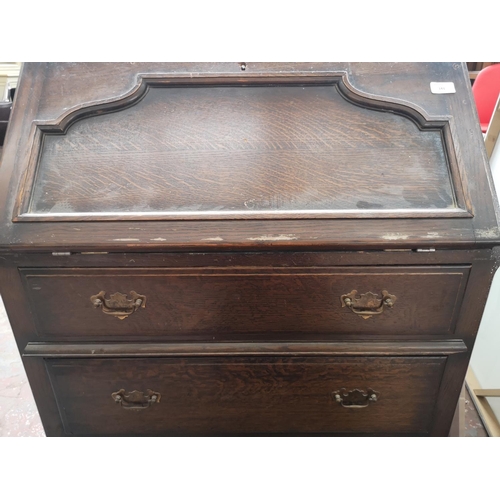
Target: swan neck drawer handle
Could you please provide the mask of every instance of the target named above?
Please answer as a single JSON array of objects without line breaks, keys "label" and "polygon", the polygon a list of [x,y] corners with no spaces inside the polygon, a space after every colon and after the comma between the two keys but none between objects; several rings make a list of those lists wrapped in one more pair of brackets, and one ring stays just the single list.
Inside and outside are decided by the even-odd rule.
[{"label": "swan neck drawer handle", "polygon": [[124,389],[120,389],[119,391],[112,393],[111,397],[116,403],[121,405],[122,408],[129,410],[141,410],[146,409],[155,403],[160,403],[161,397],[160,393],[148,389],[145,393],[135,390],[127,394]]},{"label": "swan neck drawer handle", "polygon": [[95,308],[100,308],[106,314],[111,315],[122,320],[129,316],[140,308],[145,308],[146,302],[146,296],[139,294],[132,290],[128,295],[117,292],[110,295],[110,299],[105,297],[106,293],[104,290],[95,295],[91,296],[90,299]]},{"label": "swan neck drawer handle", "polygon": [[342,307],[348,307],[353,312],[364,319],[368,319],[373,316],[382,314],[384,311],[384,307],[392,308],[397,298],[395,295],[390,294],[387,290],[383,290],[381,299],[377,294],[370,292],[358,295],[357,290],[352,290],[350,293],[342,295],[341,298]]},{"label": "swan neck drawer handle", "polygon": [[350,408],[366,408],[369,404],[377,402],[379,398],[379,394],[380,393],[368,388],[366,392],[359,389],[348,391],[344,388],[332,393],[332,398],[343,407]]}]

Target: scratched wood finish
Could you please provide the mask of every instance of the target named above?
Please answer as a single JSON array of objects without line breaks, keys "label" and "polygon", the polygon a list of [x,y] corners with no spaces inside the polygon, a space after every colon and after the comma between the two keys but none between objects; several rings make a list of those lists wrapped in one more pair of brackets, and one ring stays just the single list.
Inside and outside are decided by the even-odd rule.
[{"label": "scratched wood finish", "polygon": [[[179,435],[314,434],[341,433],[403,435],[407,434],[424,435],[428,433],[433,411],[433,406],[447,357],[329,358],[224,358],[192,359],[46,360],[66,434],[80,436]],[[161,394],[161,402],[141,411],[125,410],[111,398],[111,394],[122,389],[144,391],[150,389]],[[332,392],[344,388],[366,390],[370,388],[380,393],[379,400],[365,408],[344,408],[332,398]]]},{"label": "scratched wood finish", "polygon": [[[396,248],[426,246],[445,248],[471,248],[476,245],[491,246],[500,241],[500,235],[495,213],[496,201],[491,192],[491,177],[468,80],[465,65],[446,63],[306,63],[250,63],[243,73],[238,63],[125,63],[119,64],[32,63],[24,65],[11,121],[10,139],[6,145],[0,177],[0,198],[1,214],[0,251],[20,250],[33,251],[80,249],[99,251],[110,249],[119,252],[126,246],[136,251],[250,250],[256,247],[267,249],[322,250],[354,248]],[[48,212],[40,214],[48,223],[40,225],[35,217],[21,225],[11,221],[23,206],[21,201],[31,198],[28,190],[34,174],[30,169],[37,161],[35,124],[57,124],[73,113],[91,109],[97,112],[111,102],[122,99],[134,92],[142,75],[150,75],[172,85],[173,79],[195,77],[205,85],[217,79],[231,80],[237,86],[243,82],[266,79],[275,90],[286,81],[323,78],[327,74],[344,75],[356,95],[367,97],[361,107],[343,101],[355,113],[366,113],[372,116],[390,116],[382,108],[377,111],[366,109],[366,101],[382,103],[386,111],[396,105],[418,114],[427,122],[449,123],[450,164],[457,194],[463,193],[463,201],[473,218],[444,218],[447,209],[441,208],[405,211],[398,208],[390,212],[395,219],[389,219],[387,213],[375,213],[375,218],[362,222],[346,218],[322,219],[320,214],[314,219],[280,220],[279,224],[265,218],[263,209],[258,212],[262,220],[237,220],[187,221],[180,226],[177,221],[160,220],[142,221],[141,225],[122,223],[127,217],[147,219],[146,212],[107,213],[108,222],[85,222],[87,216],[81,215],[81,223],[65,222]],[[436,96],[430,93],[429,81],[454,81],[457,94]],[[374,216],[373,210],[357,208],[352,213],[368,218]],[[381,178],[384,167],[363,172],[363,179],[373,174]],[[134,110],[143,103],[137,103],[128,110],[94,118],[100,120]],[[434,203],[420,189],[418,204]],[[434,165],[439,173],[424,172],[434,178],[442,175],[442,163]],[[375,132],[380,135],[379,145],[384,146],[384,127],[378,127]],[[387,182],[389,199],[399,184]],[[434,135],[430,130],[417,132],[416,137]],[[351,185],[341,191],[341,197],[353,191]],[[62,172],[61,178],[71,174],[71,168]],[[410,122],[408,118],[399,116],[392,119]],[[164,87],[153,91],[166,92],[173,89]],[[430,190],[448,189],[445,184]],[[90,219],[100,217],[95,213],[90,213]],[[113,181],[121,183],[119,175]],[[371,189],[379,190],[373,182]],[[253,88],[263,92],[267,88]],[[259,189],[267,189],[259,183]]]},{"label": "scratched wood finish", "polygon": [[273,252],[180,252],[158,253],[149,252],[139,253],[135,252],[107,253],[86,253],[79,252],[54,256],[49,253],[17,253],[9,255],[9,259],[0,259],[0,268],[5,267],[29,268],[31,266],[40,268],[109,267],[131,268],[144,267],[179,268],[204,267],[220,268],[229,267],[270,267],[277,268],[300,267],[363,266],[395,265],[400,266],[469,265],[478,260],[489,260],[492,252],[488,249],[474,250],[437,250],[433,252],[418,252],[407,249],[394,251],[376,252],[359,251],[335,252],[283,252],[277,250]]},{"label": "scratched wood finish", "polygon": [[[238,63],[29,63],[23,66],[0,170],[0,290],[47,435],[97,435],[320,434],[447,435],[498,258],[493,247],[500,244],[497,202],[465,65],[454,63],[247,63],[244,72]],[[364,410],[380,412],[347,418],[318,392],[328,381],[365,383],[372,380],[399,397],[388,403],[381,399]],[[132,291],[131,285],[148,285],[146,308],[121,321],[93,308],[89,297],[116,284],[124,294]],[[365,321],[331,298],[364,286],[379,294],[384,288],[398,297],[393,308]],[[119,413],[110,395],[120,389],[172,391],[172,414],[164,401],[144,413],[144,420]],[[454,82],[455,94],[433,95],[429,83]],[[157,382],[161,387],[118,387],[118,383]],[[253,396],[247,405],[239,394]],[[425,267],[422,276],[411,272]]]},{"label": "scratched wood finish", "polygon": [[172,88],[151,88],[139,103],[122,111],[86,118],[72,125],[64,135],[45,134],[30,213],[167,212],[173,217],[194,214],[203,219],[205,212],[235,218],[266,213],[269,217],[284,213],[292,217],[294,212],[350,210],[363,212],[367,209],[403,209],[454,208],[455,204],[442,135],[439,130],[421,130],[409,118],[390,113],[365,109],[345,100],[334,85],[317,86]]},{"label": "scratched wood finish", "polygon": [[141,357],[179,357],[248,356],[334,356],[401,356],[424,355],[428,356],[467,353],[467,348],[462,340],[448,338],[444,340],[419,341],[405,340],[394,342],[375,340],[362,341],[292,342],[227,342],[151,343],[123,343],[76,343],[29,342],[24,351],[24,357],[55,358],[86,358]]},{"label": "scratched wood finish", "polygon": [[[110,267],[128,269],[149,267],[186,268],[213,267],[217,268],[245,266],[285,268],[291,267],[372,266],[423,266],[450,265],[454,267],[467,264],[472,266],[466,289],[477,287],[485,294],[489,287],[481,284],[485,277],[491,276],[493,265],[491,251],[484,249],[468,251],[440,250],[433,252],[398,251],[384,252],[277,252],[273,253],[269,252],[175,253],[162,253],[83,254],[79,253],[57,256],[51,254],[31,253],[16,253],[0,259],[0,292],[14,330],[19,347],[22,351],[27,343],[41,340],[34,322],[34,316],[24,281],[18,268],[54,268],[67,269],[70,273],[74,267],[108,268]],[[459,321],[457,325],[460,329],[459,338],[471,338],[475,335],[482,310],[478,295],[472,291],[463,298],[460,313],[463,317],[463,311],[469,311],[469,317],[474,318],[474,322],[461,327],[463,321]],[[283,334],[240,334],[237,339],[251,341],[271,340],[278,341],[283,340]],[[307,339],[311,341],[331,341],[331,334],[322,334],[310,333]],[[476,279],[474,270],[483,265],[490,270]],[[303,341],[301,333],[287,334],[288,340]],[[149,338],[142,333],[140,341],[159,341],[157,336]],[[175,341],[182,343],[190,334],[184,334]],[[426,339],[426,333],[418,332],[418,339]],[[224,335],[218,334],[219,341],[224,341]],[[335,339],[341,339],[343,334],[335,334]],[[400,339],[399,331],[392,340]],[[68,340],[74,339],[68,331]],[[119,341],[121,337],[115,337],[112,341]],[[190,340],[197,340],[196,336],[191,336]]]},{"label": "scratched wood finish", "polygon": [[[143,269],[139,270],[109,269],[21,269],[38,333],[43,338],[55,338],[72,340],[89,338],[159,336],[180,338],[184,336],[216,338],[220,335],[263,334],[336,334],[340,333],[377,335],[452,335],[469,271],[468,267],[435,267],[366,268],[307,268],[277,269],[262,268],[184,269]],[[139,309],[124,320],[105,314],[91,303],[90,298],[104,290],[108,298],[116,292],[127,294],[132,291],[146,296],[146,307]],[[393,308],[387,308],[379,315],[366,320],[342,305],[341,296],[357,289],[359,294],[372,292],[381,297],[384,289],[397,298]]]}]

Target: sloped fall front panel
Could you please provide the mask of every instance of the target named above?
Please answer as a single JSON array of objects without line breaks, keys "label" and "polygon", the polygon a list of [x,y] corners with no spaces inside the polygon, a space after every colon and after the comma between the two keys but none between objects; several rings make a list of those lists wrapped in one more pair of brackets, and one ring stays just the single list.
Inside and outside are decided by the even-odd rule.
[{"label": "sloped fall front panel", "polygon": [[439,129],[421,129],[413,120],[399,114],[362,107],[346,100],[335,85],[278,85],[274,86],[238,86],[150,87],[139,102],[123,109],[81,119],[72,124],[65,133],[44,133],[28,214],[61,214],[164,213],[166,218],[203,217],[239,218],[326,216],[337,217],[346,212],[437,210],[456,207],[442,135]]}]

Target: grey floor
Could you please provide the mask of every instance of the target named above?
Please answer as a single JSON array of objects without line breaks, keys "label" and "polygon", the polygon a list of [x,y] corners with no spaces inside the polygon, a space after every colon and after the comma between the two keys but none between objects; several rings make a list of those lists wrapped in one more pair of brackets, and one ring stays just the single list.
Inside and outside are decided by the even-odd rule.
[{"label": "grey floor", "polygon": [[11,436],[45,436],[33,397],[20,357],[4,307],[3,303],[0,298],[0,437]]},{"label": "grey floor", "polygon": [[[9,436],[45,436],[44,430],[40,420],[30,387],[28,382],[5,310],[3,303],[0,296],[0,437]],[[2,147],[0,147],[0,163],[2,155]]]}]

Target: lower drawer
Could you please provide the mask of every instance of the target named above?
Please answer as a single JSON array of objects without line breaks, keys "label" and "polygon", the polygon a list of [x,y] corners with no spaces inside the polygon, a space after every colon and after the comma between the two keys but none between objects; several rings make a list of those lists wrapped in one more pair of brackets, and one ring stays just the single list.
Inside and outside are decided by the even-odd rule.
[{"label": "lower drawer", "polygon": [[350,434],[426,435],[429,431],[436,399],[447,356],[420,357],[249,357],[94,359],[47,359],[46,362],[66,434],[82,436],[161,435]]}]

